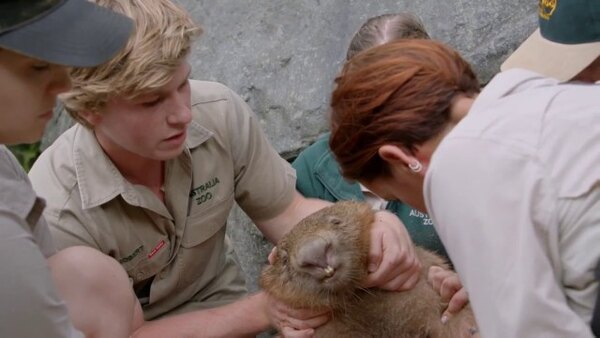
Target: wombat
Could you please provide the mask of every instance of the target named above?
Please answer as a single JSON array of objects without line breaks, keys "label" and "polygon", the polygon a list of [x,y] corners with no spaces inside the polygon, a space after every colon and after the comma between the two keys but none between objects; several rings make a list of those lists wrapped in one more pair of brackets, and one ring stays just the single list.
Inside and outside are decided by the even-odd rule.
[{"label": "wombat", "polygon": [[417,253],[422,265],[421,277],[417,285],[409,291],[393,292],[372,288],[366,289],[360,286],[368,274],[367,265],[370,227],[374,220],[374,213],[367,203],[344,201],[323,209],[303,219],[279,242],[273,264],[264,268],[261,275],[260,284],[263,290],[294,307],[318,309],[331,308],[333,315],[329,322],[315,330],[315,337],[358,337],[392,337],[396,338],[435,337],[473,337],[477,330],[474,315],[468,305],[445,324],[441,324],[441,316],[447,305],[427,281],[427,274],[430,266],[434,265],[449,268],[444,259],[429,251],[417,247]]}]

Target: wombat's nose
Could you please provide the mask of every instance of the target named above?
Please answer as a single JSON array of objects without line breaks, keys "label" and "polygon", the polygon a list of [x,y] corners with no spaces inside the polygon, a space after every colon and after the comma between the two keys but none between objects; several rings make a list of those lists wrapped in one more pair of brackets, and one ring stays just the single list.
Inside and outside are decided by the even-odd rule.
[{"label": "wombat's nose", "polygon": [[332,245],[333,244],[322,238],[317,238],[317,239],[304,243],[299,249],[297,253],[297,259],[298,269],[308,273],[318,279],[323,279],[334,275],[337,267],[334,262]]}]

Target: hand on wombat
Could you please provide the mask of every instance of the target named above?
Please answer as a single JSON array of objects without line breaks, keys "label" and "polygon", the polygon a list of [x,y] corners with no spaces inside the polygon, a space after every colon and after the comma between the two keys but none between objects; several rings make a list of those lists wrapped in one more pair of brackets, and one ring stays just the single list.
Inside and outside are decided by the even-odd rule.
[{"label": "hand on wombat", "polygon": [[283,337],[306,338],[314,337],[314,328],[318,327],[326,323],[331,317],[331,313],[330,309],[299,309],[290,307],[289,305],[267,294],[268,300],[266,306],[269,319],[273,327],[279,329]]},{"label": "hand on wombat", "polygon": [[368,287],[376,287],[391,291],[399,291],[408,290],[415,286],[419,279],[422,266],[417,256],[413,242],[407,230],[397,216],[387,211],[378,211],[374,216],[374,221],[369,227],[369,237],[370,239],[368,261],[368,274],[364,281],[363,286]]},{"label": "hand on wombat", "polygon": [[464,308],[468,303],[468,296],[457,274],[451,270],[436,266],[431,266],[428,275],[428,281],[432,286],[440,295],[442,301],[448,304],[447,308],[442,317],[442,323],[445,323],[450,317]]},{"label": "hand on wombat", "polygon": [[447,268],[446,263],[439,256],[420,248],[416,249],[422,264],[421,278],[413,289],[402,292],[393,292],[363,287],[368,272],[367,265],[369,249],[369,231],[374,218],[374,213],[367,204],[356,202],[339,202],[307,217],[291,230],[280,242],[271,266],[264,268],[260,281],[261,287],[268,293],[292,307],[310,309],[332,308],[332,320],[315,330],[315,337],[471,337],[476,322],[468,305],[443,324],[440,319],[447,304],[426,280],[429,268],[434,265]]}]

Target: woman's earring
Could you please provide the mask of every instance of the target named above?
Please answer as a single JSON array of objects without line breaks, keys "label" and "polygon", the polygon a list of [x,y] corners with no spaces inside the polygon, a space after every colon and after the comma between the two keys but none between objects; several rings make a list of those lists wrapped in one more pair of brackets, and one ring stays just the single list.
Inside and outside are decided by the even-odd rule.
[{"label": "woman's earring", "polygon": [[418,173],[422,171],[423,167],[423,165],[418,161],[417,161],[410,163],[408,166],[411,171],[415,173]]}]

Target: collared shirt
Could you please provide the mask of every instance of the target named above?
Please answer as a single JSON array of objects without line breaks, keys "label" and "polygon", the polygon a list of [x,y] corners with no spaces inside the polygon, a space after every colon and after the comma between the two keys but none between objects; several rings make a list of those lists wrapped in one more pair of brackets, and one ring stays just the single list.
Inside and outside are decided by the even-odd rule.
[{"label": "collared shirt", "polygon": [[187,147],[181,155],[165,163],[165,204],[144,186],[131,184],[124,178],[102,150],[91,131],[79,125],[73,127],[58,138],[39,158],[30,172],[33,185],[48,202],[47,218],[58,246],[63,247],[81,244],[94,247],[118,260],[129,274],[138,295],[149,288],[148,304],[143,306],[146,319],[151,319],[166,314],[219,305],[241,297],[245,292],[243,277],[233,258],[233,252],[225,233],[225,226],[234,201],[255,221],[272,218],[282,212],[291,202],[294,192],[295,176],[292,168],[269,144],[260,128],[260,124],[243,100],[223,85],[211,82],[191,81],[193,119],[188,129]]},{"label": "collared shirt", "polygon": [[594,269],[600,257],[600,85],[563,84],[517,68],[497,75],[478,96],[468,114],[445,138],[434,153],[426,178],[424,191],[429,212],[440,235],[468,292],[483,337],[593,337],[589,325],[599,283],[594,277]]},{"label": "collared shirt", "polygon": [[385,210],[387,205],[387,201],[378,196],[367,188],[361,184],[359,184],[362,193],[365,199],[366,203],[368,203],[373,209],[374,210]]},{"label": "collared shirt", "polygon": [[41,215],[44,208],[44,201],[36,196],[23,169],[5,146],[0,145],[0,303],[0,337],[83,337],[82,333],[76,330],[71,323],[66,305],[60,298],[55,288],[46,260],[50,256],[56,252],[46,223]]},{"label": "collared shirt", "polygon": [[[369,196],[365,195],[358,183],[348,181],[341,175],[339,166],[328,146],[329,134],[328,132],[310,146],[303,150],[292,164],[296,171],[297,178],[296,189],[306,197],[312,197],[334,202],[345,200],[351,200],[368,201]],[[372,196],[376,198],[371,202],[377,204],[377,208],[383,208],[397,215],[405,226],[415,244],[433,251],[448,259],[448,255],[433,226],[432,220],[425,214],[399,201],[386,202],[376,196]]]}]

